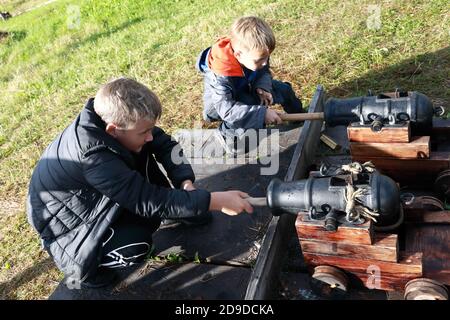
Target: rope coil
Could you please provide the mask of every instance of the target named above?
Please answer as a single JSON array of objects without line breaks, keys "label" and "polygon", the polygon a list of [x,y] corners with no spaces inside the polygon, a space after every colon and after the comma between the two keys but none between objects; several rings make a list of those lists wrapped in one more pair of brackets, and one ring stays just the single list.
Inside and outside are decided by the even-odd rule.
[{"label": "rope coil", "polygon": [[[365,219],[370,219],[377,223],[376,217],[378,217],[379,213],[364,206],[361,199],[363,196],[368,194],[368,189],[362,187],[355,190],[354,186],[350,183],[348,183],[345,190],[344,197],[346,204],[345,212],[347,221],[352,222],[360,221],[362,216]],[[351,173],[353,180],[357,180],[357,175],[363,172],[367,172],[371,173],[375,171],[374,165],[370,161],[362,164],[356,162],[346,165],[342,165],[341,170],[342,168],[343,173]]]}]

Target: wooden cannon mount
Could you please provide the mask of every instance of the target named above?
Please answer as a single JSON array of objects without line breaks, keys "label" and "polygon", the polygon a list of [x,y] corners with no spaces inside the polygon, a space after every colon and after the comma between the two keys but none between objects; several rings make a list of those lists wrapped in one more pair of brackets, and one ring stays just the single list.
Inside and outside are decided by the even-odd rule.
[{"label": "wooden cannon mount", "polygon": [[404,292],[405,299],[448,299],[448,289],[450,285],[450,211],[445,209],[443,202],[449,200],[450,186],[450,140],[450,120],[439,120],[433,122],[433,128],[429,136],[412,136],[410,123],[383,126],[380,131],[375,131],[368,125],[353,123],[348,126],[347,130],[352,160],[362,163],[370,160],[380,172],[394,179],[399,185],[401,190],[406,188],[418,191],[415,195],[411,192],[411,199],[403,204],[404,222],[399,228],[391,232],[376,231],[371,220],[361,225],[341,224],[335,232],[326,231],[323,220],[312,220],[307,212],[299,212],[295,224],[297,234],[304,258],[314,281],[328,284],[331,289],[346,291],[350,282],[372,289]]},{"label": "wooden cannon mount", "polygon": [[380,131],[375,132],[367,125],[362,125],[355,123],[350,124],[347,129],[351,155],[353,161],[363,162],[371,161],[380,172],[389,176],[402,185],[417,185],[430,187],[438,189],[447,188],[441,184],[448,185],[450,170],[450,144],[448,140],[450,133],[450,120],[434,119],[433,127],[429,135],[419,136],[411,135],[410,122],[400,125],[384,126]]}]

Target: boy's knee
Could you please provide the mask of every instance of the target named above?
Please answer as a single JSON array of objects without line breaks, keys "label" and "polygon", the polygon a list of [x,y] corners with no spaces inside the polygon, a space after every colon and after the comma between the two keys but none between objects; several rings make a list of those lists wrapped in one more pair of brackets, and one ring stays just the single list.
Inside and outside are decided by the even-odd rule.
[{"label": "boy's knee", "polygon": [[284,82],[276,80],[273,80],[272,83],[273,90],[274,92],[278,92],[284,98],[289,98],[296,95],[290,83],[288,82]]},{"label": "boy's knee", "polygon": [[284,82],[273,80],[274,102],[282,105],[286,112],[291,113],[299,113],[304,112],[301,101],[296,95],[290,83],[288,82]]}]

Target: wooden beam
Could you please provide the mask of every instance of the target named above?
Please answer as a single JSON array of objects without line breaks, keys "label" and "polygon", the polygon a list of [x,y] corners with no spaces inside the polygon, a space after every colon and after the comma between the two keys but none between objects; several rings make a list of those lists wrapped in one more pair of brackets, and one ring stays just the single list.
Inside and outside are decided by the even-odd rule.
[{"label": "wooden beam", "polygon": [[311,239],[335,242],[343,242],[351,244],[365,244],[369,245],[373,243],[374,234],[372,222],[371,220],[361,225],[340,225],[336,232],[327,231],[324,227],[324,221],[320,220],[310,220],[307,214],[299,213],[296,220],[295,225],[297,232],[298,238],[305,239]]},{"label": "wooden beam", "polygon": [[330,255],[314,254],[306,252],[303,255],[306,263],[314,266],[325,265],[334,266],[351,273],[360,274],[370,274],[374,269],[379,270],[381,276],[385,275],[392,278],[397,278],[406,280],[421,277],[423,273],[422,262],[422,252],[409,253],[401,252],[400,253],[398,262],[391,262],[368,259],[355,259],[347,257],[343,257]]},{"label": "wooden beam", "polygon": [[450,210],[438,211],[429,211],[421,209],[413,208],[415,209],[407,209],[404,206],[405,219],[405,223],[439,224],[450,224]]},{"label": "wooden beam", "polygon": [[405,230],[405,250],[415,250],[423,252],[423,277],[429,278],[440,282],[450,287],[450,229],[448,225],[421,225],[407,224]]},{"label": "wooden beam", "polygon": [[400,143],[396,142],[388,143],[366,142],[351,142],[350,145],[351,154],[355,157],[386,157],[401,158],[405,159],[428,158],[430,157],[430,136],[419,136],[417,137],[413,137],[409,143]]},{"label": "wooden beam", "polygon": [[381,130],[376,132],[371,129],[370,125],[361,125],[358,123],[354,123],[350,124],[347,128],[347,133],[349,141],[354,142],[362,142],[395,143],[406,143],[410,142],[411,136],[411,131],[409,122],[404,125],[391,125],[383,127]]},{"label": "wooden beam", "polygon": [[356,156],[352,157],[352,161],[364,162],[371,161],[380,172],[389,176],[398,182],[405,182],[412,183],[415,181],[419,184],[433,182],[439,172],[450,168],[450,152],[430,152],[430,159],[400,159],[376,157]]},{"label": "wooden beam", "polygon": [[433,122],[432,133],[434,135],[449,135],[450,133],[450,119],[447,119],[433,118]]},{"label": "wooden beam", "polygon": [[398,236],[395,234],[389,234],[375,233],[375,237],[373,245],[359,244],[352,244],[335,241],[333,242],[317,240],[305,239],[300,238],[299,241],[303,252],[333,255],[359,259],[369,259],[394,262],[398,262]]}]

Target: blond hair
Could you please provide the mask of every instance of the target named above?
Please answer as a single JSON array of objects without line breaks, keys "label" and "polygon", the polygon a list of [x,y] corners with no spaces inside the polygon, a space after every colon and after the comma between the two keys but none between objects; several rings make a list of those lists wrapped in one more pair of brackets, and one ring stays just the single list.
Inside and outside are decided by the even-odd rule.
[{"label": "blond hair", "polygon": [[234,22],[231,28],[230,36],[233,47],[237,47],[248,50],[268,51],[272,52],[275,48],[276,43],[274,33],[268,24],[260,18],[252,16],[245,17],[241,17]]},{"label": "blond hair", "polygon": [[162,110],[161,104],[157,96],[149,89],[144,85],[132,79],[122,77],[111,81],[102,86],[98,91],[94,100],[94,111],[107,123],[113,123],[124,129],[132,129],[140,119],[156,120],[160,117]]}]

